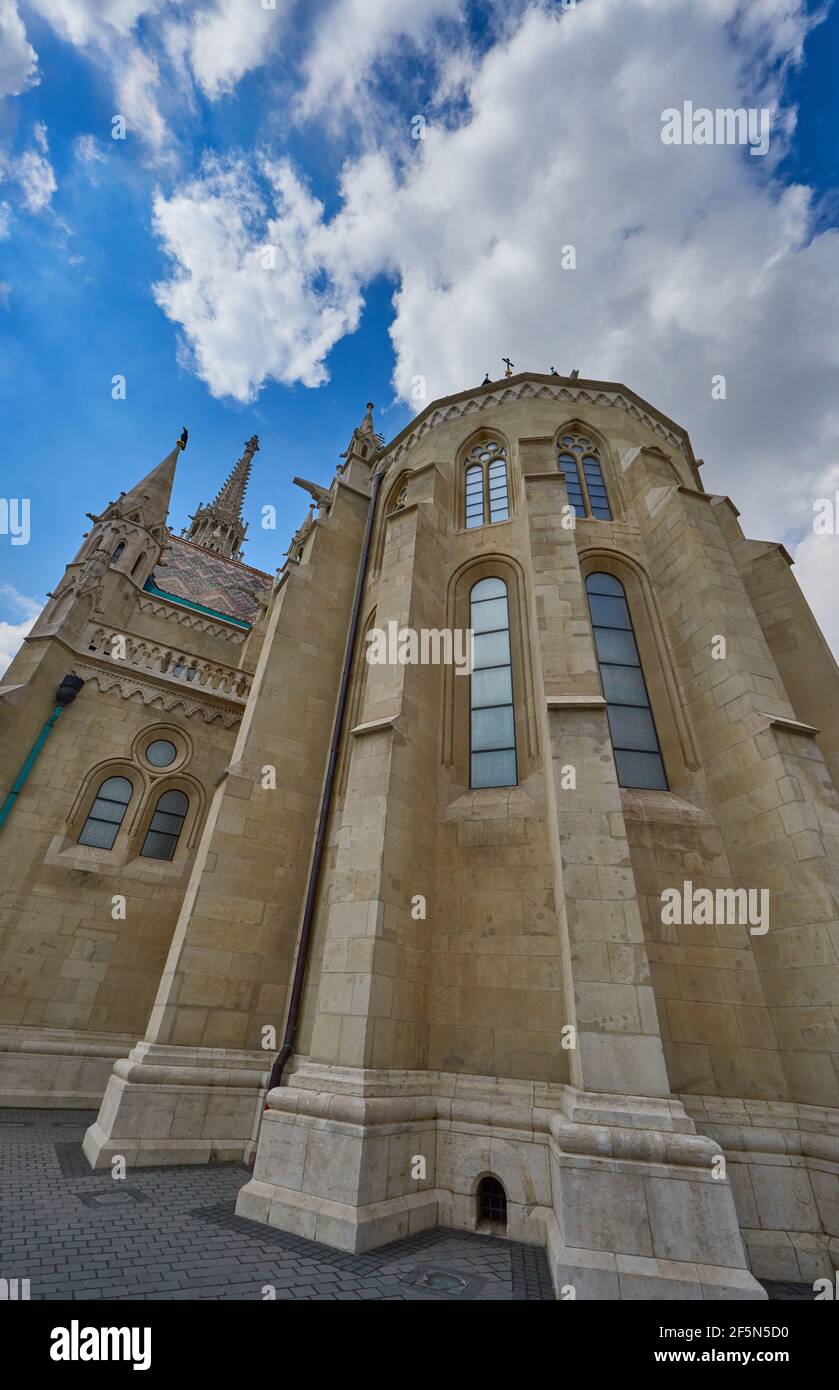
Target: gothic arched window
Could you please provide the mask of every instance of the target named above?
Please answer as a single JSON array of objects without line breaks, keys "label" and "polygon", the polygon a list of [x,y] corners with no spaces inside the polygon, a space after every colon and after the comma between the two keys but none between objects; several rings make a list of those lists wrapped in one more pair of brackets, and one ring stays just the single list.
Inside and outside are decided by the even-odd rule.
[{"label": "gothic arched window", "polygon": [[472,446],[466,461],[465,486],[465,525],[468,530],[483,526],[487,517],[490,524],[508,520],[510,515],[507,460],[505,446],[494,439]]},{"label": "gothic arched window", "polygon": [[112,563],[116,562],[120,557],[126,548],[126,544],[124,541],[120,541],[113,552],[111,559]]},{"label": "gothic arched window", "polygon": [[113,775],[102,782],[80,833],[78,843],[111,851],[133,793],[133,786],[129,778]]},{"label": "gothic arched window", "polygon": [[189,802],[185,793],[179,790],[170,790],[163,793],[158,799],[141,851],[141,856],[167,861],[173,858],[178,841],[189,807]]},{"label": "gothic arched window", "polygon": [[623,787],[668,790],[667,780],[623,584],[610,573],[592,573],[586,579],[586,588],[619,785]]},{"label": "gothic arched window", "polygon": [[613,520],[602,472],[599,447],[583,434],[565,434],[558,442],[559,464],[566,481],[569,500],[577,517]]},{"label": "gothic arched window", "polygon": [[472,587],[470,595],[470,627],[473,632],[473,669],[470,679],[470,784],[473,789],[517,785],[517,770],[507,587],[503,580],[493,577],[480,580]]}]

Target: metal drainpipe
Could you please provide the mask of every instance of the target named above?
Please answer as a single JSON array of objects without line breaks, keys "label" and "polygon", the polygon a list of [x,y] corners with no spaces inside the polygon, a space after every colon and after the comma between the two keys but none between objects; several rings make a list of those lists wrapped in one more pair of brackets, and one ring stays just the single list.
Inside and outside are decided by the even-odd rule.
[{"label": "metal drainpipe", "polygon": [[13,785],[0,808],[0,830],[9,817],[40,753],[64,708],[73,701],[85,682],[74,673],[63,678],[56,692],[57,704],[50,717],[46,720],[33,744]]},{"label": "metal drainpipe", "polygon": [[280,1085],[284,1068],[292,1052],[303,994],[310,938],[335,779],[335,772],[346,710],[349,683],[359,624],[378,496],[385,470],[383,459],[374,473],[346,647],[324,785],[320,806],[315,843],[295,964],[290,1001],[282,1047],[273,1065],[268,1084],[268,1091]]}]

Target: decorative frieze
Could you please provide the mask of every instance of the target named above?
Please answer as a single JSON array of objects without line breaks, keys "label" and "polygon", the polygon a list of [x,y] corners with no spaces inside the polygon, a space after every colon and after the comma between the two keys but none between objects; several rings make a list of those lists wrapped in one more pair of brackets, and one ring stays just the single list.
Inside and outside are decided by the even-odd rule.
[{"label": "decorative frieze", "polygon": [[418,423],[387,457],[390,465],[402,457],[431,430],[442,424],[474,414],[484,413],[506,403],[528,399],[541,399],[577,405],[607,406],[622,410],[643,424],[674,448],[685,454],[685,440],[678,432],[668,427],[657,417],[643,410],[623,392],[615,390],[596,390],[583,386],[539,384],[525,380],[508,387],[501,382],[495,391],[468,397],[439,408]]}]

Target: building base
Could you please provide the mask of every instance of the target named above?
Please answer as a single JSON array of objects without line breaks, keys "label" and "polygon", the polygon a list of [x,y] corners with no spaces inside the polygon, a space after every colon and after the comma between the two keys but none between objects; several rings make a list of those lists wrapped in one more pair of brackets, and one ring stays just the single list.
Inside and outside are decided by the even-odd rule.
[{"label": "building base", "polygon": [[507,1198],[506,1236],[547,1246],[557,1298],[766,1298],[765,1292],[749,1272],[730,1185],[718,1171],[719,1147],[698,1133],[679,1100],[585,1094],[572,1087],[418,1072],[373,1072],[303,1063],[267,1097],[253,1179],[239,1192],[237,1214],[349,1251],[363,1251],[435,1225],[470,1231],[482,1229],[478,1198],[480,1181],[489,1175],[502,1182]]},{"label": "building base", "polygon": [[82,1146],[92,1168],[109,1167],[114,1157],[124,1157],[130,1166],[224,1162],[250,1162],[255,1152],[259,1122],[268,1076],[265,1053],[226,1049],[170,1047],[141,1042],[113,1067],[96,1122],[88,1129]]},{"label": "building base", "polygon": [[125,1056],[133,1041],[132,1037],[110,1034],[94,1034],[73,1030],[32,1028],[10,1026],[0,1028],[0,1106],[54,1108],[98,1108],[115,1061]]},{"label": "building base", "polygon": [[750,1268],[761,1279],[811,1283],[820,1278],[831,1278],[839,1263],[839,1110],[787,1102],[750,1101],[709,1096],[684,1096],[685,1107],[699,1130],[723,1147]]}]

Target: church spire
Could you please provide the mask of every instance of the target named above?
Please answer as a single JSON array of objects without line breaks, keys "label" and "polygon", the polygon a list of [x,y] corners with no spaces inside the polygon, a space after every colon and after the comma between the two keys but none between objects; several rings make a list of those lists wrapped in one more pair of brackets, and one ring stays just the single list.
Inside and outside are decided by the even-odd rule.
[{"label": "church spire", "polygon": [[230,559],[239,560],[243,558],[242,546],[246,537],[247,525],[242,518],[242,506],[251,471],[253,455],[259,448],[258,436],[254,435],[246,442],[243,455],[237,462],[213,501],[206,506],[200,504],[195,514],[190,519],[191,525],[180,533],[193,543]]},{"label": "church spire", "polygon": [[173,483],[178,459],[181,452],[186,446],[187,430],[186,428],[170,453],[129,491],[122,494],[108,506],[100,518],[90,517],[98,522],[117,518],[134,522],[148,531],[159,541],[164,537]]}]

